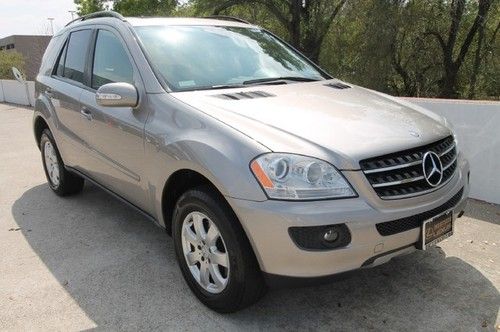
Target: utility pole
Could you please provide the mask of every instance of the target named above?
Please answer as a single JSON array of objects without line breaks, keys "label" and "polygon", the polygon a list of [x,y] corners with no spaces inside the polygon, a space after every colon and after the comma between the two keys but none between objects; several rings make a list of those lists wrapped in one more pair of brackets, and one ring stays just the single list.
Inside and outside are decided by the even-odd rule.
[{"label": "utility pole", "polygon": [[54,18],[49,17],[49,18],[46,19],[50,22],[51,31],[51,35],[55,34],[54,33],[53,23],[54,19]]},{"label": "utility pole", "polygon": [[68,11],[71,15],[71,19],[74,20],[74,16],[76,12],[75,10],[68,10]]}]

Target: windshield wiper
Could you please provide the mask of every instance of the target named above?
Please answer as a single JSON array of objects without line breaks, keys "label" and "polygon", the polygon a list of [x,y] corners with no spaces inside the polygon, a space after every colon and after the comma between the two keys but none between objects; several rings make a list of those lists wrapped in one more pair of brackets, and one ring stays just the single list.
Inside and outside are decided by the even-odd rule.
[{"label": "windshield wiper", "polygon": [[184,89],[180,89],[180,91],[186,91],[209,90],[223,89],[238,88],[242,88],[251,85],[276,84],[287,84],[286,80],[287,81],[302,82],[306,82],[319,81],[319,79],[308,78],[304,77],[277,77],[273,78],[265,78],[249,80],[245,81],[241,83],[229,84],[224,84],[205,86],[198,86],[190,88]]},{"label": "windshield wiper", "polygon": [[235,88],[239,88],[244,86],[241,84],[221,84],[219,85],[214,85],[209,87],[209,89],[218,89]]},{"label": "windshield wiper", "polygon": [[254,85],[272,83],[278,83],[282,82],[286,83],[286,81],[303,82],[307,82],[318,81],[318,79],[303,77],[297,77],[292,76],[288,77],[283,77],[265,78],[249,80],[243,82],[243,85]]},{"label": "windshield wiper", "polygon": [[236,88],[240,88],[245,87],[244,85],[240,84],[224,84],[220,85],[200,86],[196,86],[191,88],[181,89],[178,90],[184,92],[190,91],[207,90],[225,89]]}]

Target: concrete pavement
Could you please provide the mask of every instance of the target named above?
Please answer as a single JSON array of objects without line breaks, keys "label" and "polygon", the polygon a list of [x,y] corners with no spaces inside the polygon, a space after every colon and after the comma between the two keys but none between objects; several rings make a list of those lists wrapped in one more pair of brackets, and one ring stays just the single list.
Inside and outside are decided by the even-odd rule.
[{"label": "concrete pavement", "polygon": [[88,184],[81,194],[68,198],[59,198],[52,193],[46,183],[38,150],[35,145],[31,128],[32,110],[0,103],[0,330],[82,330],[95,328],[101,330],[374,330],[413,331],[494,331],[499,324],[500,292],[500,207],[471,200],[465,216],[456,223],[456,235],[442,243],[440,247],[398,258],[380,267],[359,271],[342,280],[322,286],[269,292],[258,304],[236,314],[222,315],[213,312],[201,305],[188,289],[177,266],[171,239],[143,217],[94,186]]}]

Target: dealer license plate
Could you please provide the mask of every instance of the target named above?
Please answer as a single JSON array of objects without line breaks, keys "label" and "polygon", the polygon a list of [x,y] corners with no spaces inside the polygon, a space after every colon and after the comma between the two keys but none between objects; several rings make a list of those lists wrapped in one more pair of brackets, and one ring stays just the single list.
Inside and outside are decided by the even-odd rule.
[{"label": "dealer license plate", "polygon": [[453,235],[453,216],[452,211],[449,211],[432,219],[424,221],[422,228],[420,249],[425,250],[429,247],[434,245],[439,242]]}]

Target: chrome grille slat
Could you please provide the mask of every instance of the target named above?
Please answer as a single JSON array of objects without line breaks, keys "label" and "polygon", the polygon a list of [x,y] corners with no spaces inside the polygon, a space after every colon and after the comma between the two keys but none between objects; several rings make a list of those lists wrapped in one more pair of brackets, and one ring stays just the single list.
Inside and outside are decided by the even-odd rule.
[{"label": "chrome grille slat", "polygon": [[448,183],[453,177],[450,177],[450,178],[445,181],[447,182],[443,182],[439,187],[432,188],[427,190],[412,194],[401,195],[393,196],[380,196],[382,199],[391,200],[409,198],[414,197],[430,193],[440,188]]},{"label": "chrome grille slat", "polygon": [[[383,199],[399,199],[412,197],[422,195],[437,190],[449,182],[455,173],[457,161],[457,151],[453,137],[450,136],[433,143],[407,150],[360,161],[360,166],[372,187],[379,196]],[[422,159],[425,153],[430,151],[435,152],[441,161],[443,175],[441,183],[436,187],[432,187],[425,178],[422,163]]]},{"label": "chrome grille slat", "polygon": [[400,169],[409,167],[421,164],[421,160],[417,160],[417,161],[400,165],[382,168],[371,170],[364,171],[365,174],[369,174],[376,173],[384,172],[392,170]]},{"label": "chrome grille slat", "polygon": [[443,171],[447,170],[450,167],[456,162],[457,158],[456,154],[452,161],[447,164],[446,167],[444,164],[443,167]]},{"label": "chrome grille slat", "polygon": [[455,144],[452,145],[446,150],[440,154],[438,155],[441,157],[445,155],[455,148]]},{"label": "chrome grille slat", "polygon": [[408,183],[422,180],[425,178],[422,176],[418,176],[420,177],[411,178],[403,180],[390,182],[376,184],[371,185],[375,188],[391,186],[395,185]]}]

